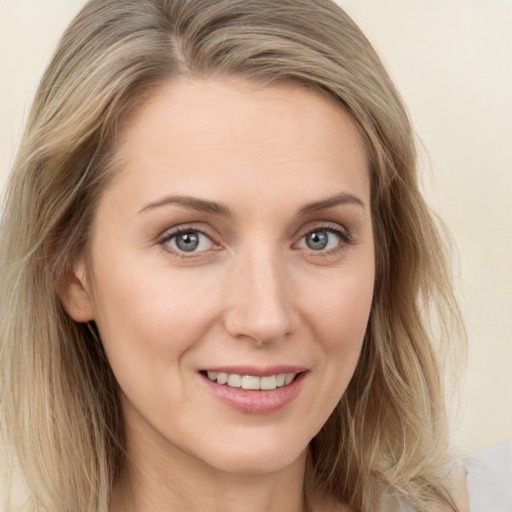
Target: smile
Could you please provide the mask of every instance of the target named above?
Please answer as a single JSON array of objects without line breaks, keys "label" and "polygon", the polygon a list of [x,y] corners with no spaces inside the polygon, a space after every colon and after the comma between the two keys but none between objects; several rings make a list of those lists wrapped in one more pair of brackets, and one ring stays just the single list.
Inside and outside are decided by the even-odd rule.
[{"label": "smile", "polygon": [[274,375],[262,376],[262,377],[251,375],[230,374],[222,372],[208,371],[206,374],[209,380],[218,384],[234,388],[241,388],[247,390],[274,390],[274,389],[286,386],[292,382],[298,374],[294,373],[279,373]]},{"label": "smile", "polygon": [[263,367],[242,366],[220,367],[200,370],[199,373],[210,392],[222,403],[244,414],[268,414],[276,412],[294,401],[298,396],[303,388],[309,372],[308,368],[300,366],[284,365],[280,365],[272,367]]}]

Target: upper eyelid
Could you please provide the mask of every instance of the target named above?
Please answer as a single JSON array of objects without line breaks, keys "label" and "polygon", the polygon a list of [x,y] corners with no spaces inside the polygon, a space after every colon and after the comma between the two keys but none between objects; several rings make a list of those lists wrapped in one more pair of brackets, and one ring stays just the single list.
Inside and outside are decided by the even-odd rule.
[{"label": "upper eyelid", "polygon": [[298,239],[301,239],[308,234],[317,230],[324,230],[332,232],[341,234],[342,238],[347,239],[346,241],[352,241],[352,233],[345,227],[337,223],[325,222],[323,223],[321,222],[316,225],[301,229],[296,235]]},{"label": "upper eyelid", "polygon": [[[349,235],[350,233],[348,229],[338,223],[328,222],[319,222],[312,226],[302,227],[296,230],[294,235],[292,237],[304,236],[306,234],[317,229],[324,229],[334,231],[339,231]],[[162,237],[189,231],[196,231],[212,238],[208,231],[201,227],[197,227],[194,223],[184,223],[164,230],[157,236]]]},{"label": "upper eyelid", "polygon": [[185,224],[166,229],[157,236],[157,240],[161,242],[172,238],[180,234],[188,232],[196,232],[202,234],[207,237],[213,241],[213,236],[209,233],[205,229],[191,225]]}]

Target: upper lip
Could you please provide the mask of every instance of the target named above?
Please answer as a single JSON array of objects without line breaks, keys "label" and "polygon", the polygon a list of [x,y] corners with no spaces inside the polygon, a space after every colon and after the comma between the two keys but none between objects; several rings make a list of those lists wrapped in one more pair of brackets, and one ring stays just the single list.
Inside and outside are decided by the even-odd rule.
[{"label": "upper lip", "polygon": [[231,365],[229,366],[213,366],[201,369],[201,371],[208,372],[213,372],[230,374],[247,375],[262,377],[280,374],[297,374],[305,371],[308,369],[303,366],[289,365],[277,365],[265,367],[261,367],[244,365]]}]

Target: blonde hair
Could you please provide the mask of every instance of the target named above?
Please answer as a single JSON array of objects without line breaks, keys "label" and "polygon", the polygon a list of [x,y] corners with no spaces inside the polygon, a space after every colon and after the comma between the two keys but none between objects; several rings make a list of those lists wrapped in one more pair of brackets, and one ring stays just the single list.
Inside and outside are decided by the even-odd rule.
[{"label": "blonde hair", "polygon": [[[1,270],[2,414],[9,439],[13,444],[35,502],[34,509],[56,512],[107,511],[110,495],[123,460],[123,425],[115,380],[93,324],[75,324],[63,310],[55,288],[87,244],[95,207],[108,180],[115,174],[116,139],[127,116],[165,82],[182,77],[234,76],[266,84],[290,80],[313,88],[333,99],[354,119],[365,142],[370,168],[377,268],[373,305],[361,357],[352,381],[332,415],[310,445],[312,476],[315,484],[359,511],[376,511],[385,494],[396,493],[421,510],[434,510],[443,503],[457,509],[443,483],[449,458],[447,424],[441,373],[436,348],[458,342],[448,336],[449,327],[460,322],[450,283],[446,255],[435,223],[418,188],[414,134],[401,99],[371,45],[353,21],[331,0],[93,0],[87,3],[66,31],[38,89],[7,190],[0,241]],[[432,323],[440,327],[435,337],[429,332]]]}]

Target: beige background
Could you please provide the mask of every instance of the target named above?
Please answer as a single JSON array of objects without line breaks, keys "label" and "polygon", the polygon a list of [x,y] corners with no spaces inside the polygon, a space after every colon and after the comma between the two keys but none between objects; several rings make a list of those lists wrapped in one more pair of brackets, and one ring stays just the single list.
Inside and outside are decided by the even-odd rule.
[{"label": "beige background", "polygon": [[[472,451],[512,438],[512,205],[512,6],[511,0],[343,0],[339,1],[363,28],[382,56],[410,108],[420,137],[429,151],[430,163],[425,165],[426,189],[432,204],[448,224],[459,250],[458,272],[460,276],[458,286],[469,334],[469,360],[455,436],[465,449]],[[62,30],[84,2],[80,0],[0,0],[0,190],[3,188],[33,91]]]}]

